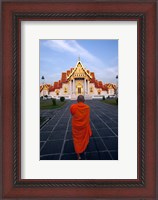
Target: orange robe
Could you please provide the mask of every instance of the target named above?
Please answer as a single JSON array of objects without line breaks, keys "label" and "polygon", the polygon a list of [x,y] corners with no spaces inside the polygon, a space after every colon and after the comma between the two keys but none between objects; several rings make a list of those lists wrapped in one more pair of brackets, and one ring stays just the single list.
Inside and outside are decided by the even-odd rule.
[{"label": "orange robe", "polygon": [[89,106],[81,102],[74,104],[70,107],[70,111],[72,115],[72,133],[74,145],[75,151],[76,153],[80,153],[84,152],[89,142],[89,139],[92,134],[92,132],[90,126],[90,110]]}]

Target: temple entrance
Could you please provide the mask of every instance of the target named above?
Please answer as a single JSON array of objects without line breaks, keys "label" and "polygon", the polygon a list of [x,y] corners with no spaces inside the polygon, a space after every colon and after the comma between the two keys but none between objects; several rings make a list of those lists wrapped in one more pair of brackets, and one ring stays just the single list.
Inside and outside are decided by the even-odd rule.
[{"label": "temple entrance", "polygon": [[83,94],[83,83],[82,82],[84,81],[77,79],[76,82],[76,95],[80,95]]},{"label": "temple entrance", "polygon": [[81,94],[81,87],[78,87],[78,94]]}]

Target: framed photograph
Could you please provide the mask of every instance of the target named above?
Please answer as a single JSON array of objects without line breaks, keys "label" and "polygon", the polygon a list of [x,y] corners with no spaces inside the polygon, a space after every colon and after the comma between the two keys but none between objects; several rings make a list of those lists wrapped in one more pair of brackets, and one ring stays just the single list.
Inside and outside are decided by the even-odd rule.
[{"label": "framed photograph", "polygon": [[[54,40],[50,39],[42,39],[39,44],[40,48],[40,75],[41,79],[40,90],[40,160],[77,160],[78,158],[84,160],[118,160],[118,97],[117,89],[118,73],[118,40],[102,39],[80,39],[74,40],[70,39],[62,40],[58,39]],[[74,106],[79,95],[84,96],[85,104],[90,106],[90,127],[82,130],[83,136],[81,140],[77,138],[75,134],[72,135],[72,121],[69,107]],[[108,102],[115,106],[108,105],[100,102]],[[78,136],[78,127],[77,126],[74,131]],[[94,24],[92,25],[89,24],[86,26],[94,28]],[[55,27],[49,24],[49,35],[50,33],[50,27]],[[74,66],[73,68],[67,69],[67,66]],[[76,26],[81,28],[81,22]],[[91,68],[89,69],[85,68],[85,64]],[[69,26],[74,27],[73,21]],[[84,104],[82,110],[87,109]],[[75,150],[81,154],[77,156]],[[85,126],[85,121],[83,120],[83,126]],[[81,124],[79,124],[81,130],[82,128]],[[74,33],[72,37],[76,37]],[[91,136],[88,134],[92,132]]]},{"label": "framed photograph", "polygon": [[2,146],[3,155],[2,159],[3,187],[3,198],[71,198],[138,199],[157,199],[156,166],[156,75],[156,1],[148,2],[144,1],[140,2],[125,1],[116,3],[103,1],[97,2],[35,2],[2,2],[2,48],[3,52],[2,61]]}]

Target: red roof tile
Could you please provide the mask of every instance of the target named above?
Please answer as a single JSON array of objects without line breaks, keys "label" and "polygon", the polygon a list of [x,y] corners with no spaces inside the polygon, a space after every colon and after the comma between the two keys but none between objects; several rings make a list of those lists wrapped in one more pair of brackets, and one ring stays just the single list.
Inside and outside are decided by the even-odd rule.
[{"label": "red roof tile", "polygon": [[94,72],[91,72],[90,74],[92,78],[90,81],[91,83],[95,83],[95,76]]},{"label": "red roof tile", "polygon": [[49,89],[49,92],[51,92],[55,90],[55,89],[52,85]]},{"label": "red roof tile", "polygon": [[70,70],[67,70],[67,75],[68,77],[71,72]]},{"label": "red roof tile", "polygon": [[62,75],[61,79],[62,83],[66,82],[67,80],[66,72],[63,72]]}]

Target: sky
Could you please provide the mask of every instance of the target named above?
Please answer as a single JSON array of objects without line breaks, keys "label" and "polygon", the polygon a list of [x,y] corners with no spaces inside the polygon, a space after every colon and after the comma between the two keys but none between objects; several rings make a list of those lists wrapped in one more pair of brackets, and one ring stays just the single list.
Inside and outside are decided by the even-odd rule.
[{"label": "sky", "polygon": [[116,83],[116,76],[118,73],[118,40],[40,40],[40,82],[42,82],[41,78],[43,75],[45,79],[45,83],[53,84],[56,80],[57,81],[61,79],[61,73],[75,67],[79,59],[85,68],[91,72],[95,72],[95,78],[100,81],[104,83]]}]

